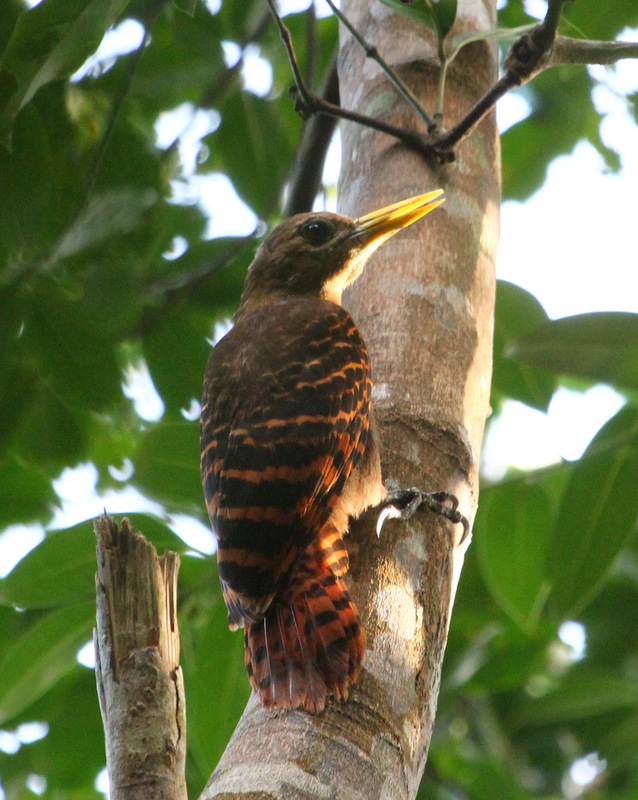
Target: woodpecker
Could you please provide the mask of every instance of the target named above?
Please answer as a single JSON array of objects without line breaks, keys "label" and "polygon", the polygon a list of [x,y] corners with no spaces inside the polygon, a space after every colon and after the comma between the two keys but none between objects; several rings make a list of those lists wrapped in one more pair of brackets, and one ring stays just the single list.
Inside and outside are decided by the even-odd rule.
[{"label": "woodpecker", "polygon": [[[343,539],[351,517],[388,500],[381,473],[378,439],[372,414],[370,364],[366,346],[351,315],[341,306],[342,290],[360,275],[371,252],[396,233],[443,203],[440,189],[394,204],[356,219],[328,212],[295,215],[281,223],[266,237],[249,269],[233,328],[212,350],[205,375],[201,417],[201,472],[207,508],[216,539],[219,576],[232,630],[244,627],[246,667],[251,685],[267,709],[302,707],[312,712],[322,711],[329,695],[344,700],[357,677],[365,649],[366,635],[344,579],[349,558]],[[414,494],[396,499],[414,507]],[[450,519],[461,521],[454,507]]]}]

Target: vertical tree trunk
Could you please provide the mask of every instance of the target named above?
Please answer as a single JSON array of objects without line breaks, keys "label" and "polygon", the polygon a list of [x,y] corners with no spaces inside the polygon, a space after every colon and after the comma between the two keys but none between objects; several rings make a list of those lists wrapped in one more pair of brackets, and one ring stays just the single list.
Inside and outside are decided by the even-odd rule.
[{"label": "vertical tree trunk", "polygon": [[[496,254],[500,197],[500,148],[493,114],[457,150],[455,163],[442,166],[396,144],[389,136],[348,123],[342,125],[343,154],[339,196],[341,212],[354,216],[403,198],[439,187],[445,190],[446,203],[420,223],[413,225],[377,252],[359,280],[348,291],[343,304],[352,312],[367,342],[373,367],[375,416],[381,428],[384,477],[389,488],[415,486],[429,490],[447,490],[459,496],[462,512],[472,519],[478,500],[478,466],[484,424],[489,412]],[[465,548],[454,548],[448,525],[428,515],[405,526],[395,523],[397,534],[385,532],[373,591],[359,580],[369,618],[363,619],[370,639],[363,685],[371,675],[382,685],[384,716],[401,748],[406,798],[415,794],[424,767],[432,731],[449,616]],[[378,43],[380,52],[432,114],[436,102],[438,61],[435,35],[380,3],[343,0],[342,9],[367,41]],[[344,106],[425,132],[425,125],[398,96],[377,66],[343,30],[339,63],[341,101]],[[484,41],[463,50],[447,75],[444,124],[452,126],[496,79],[498,53]],[[496,14],[494,0],[461,1],[454,31],[493,28]],[[369,548],[359,538],[367,573]],[[354,534],[370,537],[369,529]]]},{"label": "vertical tree trunk", "polygon": [[[458,151],[456,162],[445,167],[431,164],[385,135],[347,123],[342,126],[343,158],[340,198],[341,211],[352,216],[439,186],[446,190],[446,203],[425,220],[408,228],[380,250],[344,301],[366,337],[373,365],[375,413],[382,430],[385,479],[390,488],[416,486],[430,490],[446,489],[460,496],[463,513],[472,517],[477,504],[477,470],[483,427],[489,410],[494,272],[500,195],[498,142],[494,120],[489,118]],[[315,716],[297,711],[268,714],[253,697],[201,798],[208,800],[218,797],[315,798],[411,800],[417,792],[430,743],[451,604],[464,548],[454,548],[461,530],[426,512],[408,523],[390,521],[377,540],[374,515],[368,514],[354,526],[348,541],[352,567],[348,579],[369,637],[361,676],[346,704],[332,704],[323,714]],[[342,0],[343,11],[431,110],[434,105],[438,68],[434,35],[374,0]],[[344,34],[339,61],[342,105],[412,127],[420,123],[356,43]],[[447,78],[446,119],[454,122],[495,79],[496,51],[485,42],[467,47]],[[460,3],[456,30],[492,28],[496,15],[493,0]]]}]

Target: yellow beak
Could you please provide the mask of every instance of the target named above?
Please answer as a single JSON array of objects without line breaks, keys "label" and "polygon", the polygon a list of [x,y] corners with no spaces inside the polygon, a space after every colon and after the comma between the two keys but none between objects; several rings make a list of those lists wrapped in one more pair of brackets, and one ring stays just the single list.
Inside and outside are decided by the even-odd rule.
[{"label": "yellow beak", "polygon": [[399,231],[415,222],[443,203],[443,190],[439,189],[398,202],[363,216],[355,220],[355,228],[351,235],[360,239],[366,248],[372,244],[378,246]]}]

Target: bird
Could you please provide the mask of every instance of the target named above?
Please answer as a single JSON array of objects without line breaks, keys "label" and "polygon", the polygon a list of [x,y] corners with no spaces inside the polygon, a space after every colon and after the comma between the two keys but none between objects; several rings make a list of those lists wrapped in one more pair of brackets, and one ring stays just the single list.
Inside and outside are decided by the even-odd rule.
[{"label": "bird", "polygon": [[[355,219],[331,212],[303,213],[284,220],[264,239],[249,268],[233,327],[212,349],[206,370],[201,407],[201,473],[207,509],[217,543],[218,572],[231,630],[244,628],[245,662],[250,683],[266,709],[302,708],[314,714],[323,711],[329,697],[346,701],[351,685],[358,679],[367,638],[344,577],[350,564],[344,539],[350,520],[369,508],[389,501],[382,478],[378,435],[371,408],[371,367],[366,345],[350,313],[341,305],[342,291],[360,275],[370,255],[384,242],[443,203],[442,190],[438,189],[392,204]],[[394,496],[398,505],[414,507],[414,495]],[[441,492],[432,502],[441,504],[448,496]]]}]

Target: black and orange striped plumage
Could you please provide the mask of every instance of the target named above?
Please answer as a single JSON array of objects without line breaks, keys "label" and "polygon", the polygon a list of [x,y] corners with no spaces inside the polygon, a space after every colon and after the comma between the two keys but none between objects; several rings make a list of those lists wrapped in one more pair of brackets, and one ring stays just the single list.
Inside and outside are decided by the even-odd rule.
[{"label": "black and orange striped plumage", "polygon": [[340,306],[341,289],[358,276],[370,252],[388,237],[438,204],[435,192],[355,220],[333,214],[304,214],[278,225],[261,247],[249,272],[233,329],[213,348],[206,374],[201,414],[202,478],[210,519],[217,538],[219,572],[231,628],[245,627],[247,672],[265,707],[304,707],[312,711],[322,710],[328,695],[347,699],[349,684],[357,678],[365,648],[365,633],[343,578],[349,566],[343,539],[350,518],[386,498],[371,410],[370,362],[364,343],[351,316]]}]

